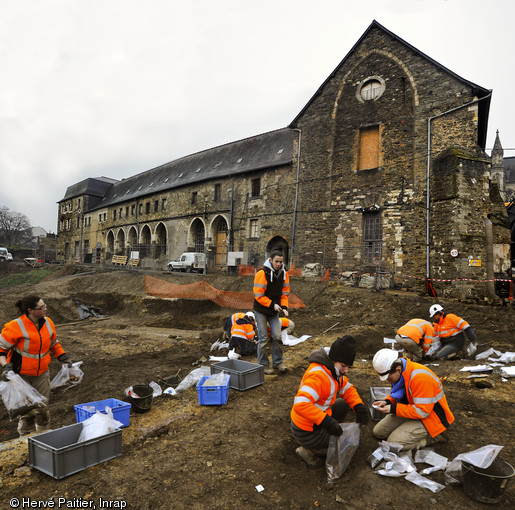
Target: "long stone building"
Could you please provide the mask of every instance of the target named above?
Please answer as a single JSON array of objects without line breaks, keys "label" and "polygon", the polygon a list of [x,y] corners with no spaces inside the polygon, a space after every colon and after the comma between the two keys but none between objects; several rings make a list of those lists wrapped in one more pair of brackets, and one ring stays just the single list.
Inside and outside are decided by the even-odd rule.
[{"label": "long stone building", "polygon": [[[86,179],[69,187],[59,204],[58,227],[60,256],[64,261],[109,262],[114,255],[138,256],[143,267],[165,267],[166,262],[186,251],[201,251],[207,254],[209,269],[245,264],[260,266],[271,248],[281,246],[288,264],[298,267],[318,261],[334,275],[344,271],[385,272],[416,281],[469,278],[484,281],[509,273],[509,221],[497,184],[492,178],[490,158],[484,153],[492,91],[462,78],[374,21],[289,125],[284,128],[193,154],[119,181],[103,177]],[[488,288],[475,285],[459,292],[486,292]],[[452,294],[457,287],[442,286],[443,292]]]}]

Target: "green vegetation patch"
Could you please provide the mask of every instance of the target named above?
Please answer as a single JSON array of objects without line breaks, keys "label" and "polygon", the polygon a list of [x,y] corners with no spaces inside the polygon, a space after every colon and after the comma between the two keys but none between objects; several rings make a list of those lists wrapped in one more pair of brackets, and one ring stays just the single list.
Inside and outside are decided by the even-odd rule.
[{"label": "green vegetation patch", "polygon": [[50,267],[41,267],[32,269],[32,270],[8,274],[0,278],[0,288],[6,288],[29,283],[34,284],[38,283],[45,278],[51,275],[60,269],[60,266]]}]

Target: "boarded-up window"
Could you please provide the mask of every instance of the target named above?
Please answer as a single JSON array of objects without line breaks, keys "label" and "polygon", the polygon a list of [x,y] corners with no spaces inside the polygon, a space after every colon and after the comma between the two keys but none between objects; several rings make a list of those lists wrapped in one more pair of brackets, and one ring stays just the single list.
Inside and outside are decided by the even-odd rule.
[{"label": "boarded-up window", "polygon": [[381,262],[382,244],[382,222],[380,213],[376,212],[368,212],[363,214],[364,228],[364,236],[363,263],[366,265],[377,265]]},{"label": "boarded-up window", "polygon": [[359,157],[358,170],[372,169],[379,167],[379,126],[376,125],[360,129],[360,138]]}]

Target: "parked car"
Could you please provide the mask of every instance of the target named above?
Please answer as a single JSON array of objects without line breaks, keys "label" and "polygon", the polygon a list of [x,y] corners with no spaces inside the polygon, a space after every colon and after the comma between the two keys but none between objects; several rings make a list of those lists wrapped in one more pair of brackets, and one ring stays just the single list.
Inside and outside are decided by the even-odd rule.
[{"label": "parked car", "polygon": [[195,271],[199,272],[203,272],[205,267],[205,254],[198,252],[184,252],[178,259],[171,261],[167,265],[167,271],[178,271],[191,272]]},{"label": "parked car", "polygon": [[8,249],[4,247],[0,247],[0,262],[3,261],[8,261],[8,253],[9,255]]}]

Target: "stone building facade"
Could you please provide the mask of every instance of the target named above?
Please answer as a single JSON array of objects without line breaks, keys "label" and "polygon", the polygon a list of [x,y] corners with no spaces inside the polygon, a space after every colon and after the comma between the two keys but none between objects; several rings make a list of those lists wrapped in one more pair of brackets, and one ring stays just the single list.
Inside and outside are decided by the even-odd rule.
[{"label": "stone building facade", "polygon": [[103,197],[88,198],[84,183],[69,187],[60,206],[59,235],[64,260],[91,254],[94,260],[105,261],[113,254],[137,251],[150,261],[174,258],[184,251],[206,251],[211,267],[227,265],[228,253],[237,254],[240,262],[260,264],[272,246],[281,245],[288,261],[299,267],[312,262],[320,262],[334,274],[344,271],[387,272],[401,278],[465,278],[483,280],[507,265],[491,253],[501,253],[509,242],[509,230],[505,229],[506,212],[502,207],[497,187],[492,185],[490,160],[484,152],[491,91],[461,78],[374,21],[288,127],[195,154],[112,184],[100,180],[106,188]]}]

